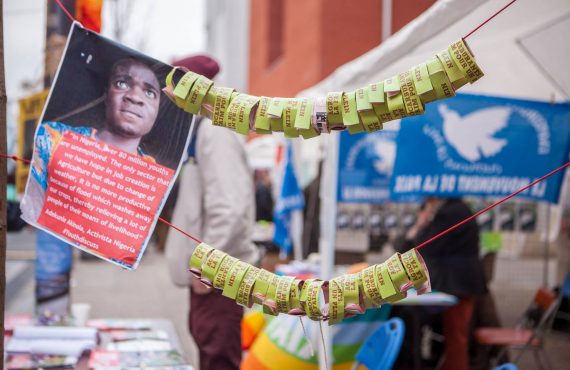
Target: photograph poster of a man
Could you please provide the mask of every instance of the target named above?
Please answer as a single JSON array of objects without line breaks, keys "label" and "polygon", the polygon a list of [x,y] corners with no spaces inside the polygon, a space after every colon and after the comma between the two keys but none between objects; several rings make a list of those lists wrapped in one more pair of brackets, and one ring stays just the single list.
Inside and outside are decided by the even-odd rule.
[{"label": "photograph poster of a man", "polygon": [[21,204],[23,218],[29,223],[56,236],[85,251],[129,269],[137,267],[162,208],[179,170],[188,142],[192,116],[177,108],[162,92],[166,78],[172,67],[85,29],[75,22],[70,32],[66,49],[34,138],[34,151],[25,194]]}]

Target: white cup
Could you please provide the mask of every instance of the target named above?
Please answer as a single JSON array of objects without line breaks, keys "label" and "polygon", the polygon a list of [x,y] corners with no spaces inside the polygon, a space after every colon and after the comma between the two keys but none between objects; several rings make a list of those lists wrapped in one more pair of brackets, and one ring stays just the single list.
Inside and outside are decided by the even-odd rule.
[{"label": "white cup", "polygon": [[71,313],[73,317],[75,325],[78,326],[85,326],[89,317],[90,310],[91,308],[90,304],[86,303],[75,303],[71,305]]}]

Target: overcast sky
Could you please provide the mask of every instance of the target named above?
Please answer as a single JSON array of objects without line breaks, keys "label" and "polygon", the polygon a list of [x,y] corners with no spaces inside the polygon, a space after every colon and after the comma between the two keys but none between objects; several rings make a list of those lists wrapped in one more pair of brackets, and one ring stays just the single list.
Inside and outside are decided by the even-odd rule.
[{"label": "overcast sky", "polygon": [[[170,62],[175,58],[205,51],[205,0],[119,0],[123,1],[133,1],[137,4],[127,22],[129,26],[125,40],[126,44],[164,62]],[[17,108],[17,99],[41,89],[44,64],[43,53],[45,42],[45,14],[46,0],[4,0],[4,46],[6,85],[9,104],[8,124],[10,137],[15,124]],[[113,34],[113,20],[109,17],[116,0],[104,0],[102,35],[109,36]],[[25,90],[20,87],[24,81],[36,84],[37,88],[33,90]],[[14,144],[9,142],[10,147]]]}]

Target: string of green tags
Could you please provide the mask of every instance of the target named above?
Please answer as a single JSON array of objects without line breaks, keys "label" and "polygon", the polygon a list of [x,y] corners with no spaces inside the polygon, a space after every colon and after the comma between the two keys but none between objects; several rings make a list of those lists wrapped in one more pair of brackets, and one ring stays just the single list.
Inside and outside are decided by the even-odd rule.
[{"label": "string of green tags", "polygon": [[408,289],[414,287],[419,295],[431,291],[428,272],[425,263],[417,250],[413,249],[403,254],[396,253],[383,263],[371,266],[358,273],[339,276],[329,281],[314,279],[301,280],[291,276],[278,276],[266,270],[252,266],[206,244],[201,242],[195,249],[190,260],[190,272],[207,286],[222,290],[222,295],[234,300],[242,306],[251,307],[254,303],[262,305],[265,313],[276,316],[280,313],[299,316],[306,316],[315,321],[327,321],[332,325],[354,315],[364,313],[368,308],[377,307],[385,303],[391,303],[406,298]]},{"label": "string of green tags", "polygon": [[205,77],[192,72],[187,72],[175,83],[175,72],[179,67],[173,69],[167,77],[164,92],[177,106],[189,113],[205,116],[211,119],[214,125],[227,127],[239,133],[246,135],[251,131],[261,134],[269,134],[273,132],[283,132],[287,138],[302,137],[306,139],[336,130],[348,129],[349,133],[372,132],[382,129],[384,122],[424,113],[426,103],[455,96],[455,91],[467,83],[473,83],[484,75],[476,63],[472,54],[464,40],[460,39],[427,61],[381,82],[371,84],[351,92],[332,92],[323,97],[314,99],[302,98],[259,97],[240,93],[231,88],[215,86],[213,82]]}]

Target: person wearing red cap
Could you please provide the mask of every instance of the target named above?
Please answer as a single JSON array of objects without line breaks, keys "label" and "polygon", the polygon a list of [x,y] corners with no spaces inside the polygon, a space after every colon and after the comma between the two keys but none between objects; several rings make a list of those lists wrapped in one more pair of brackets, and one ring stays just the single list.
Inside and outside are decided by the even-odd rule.
[{"label": "person wearing red cap", "polygon": [[[174,224],[195,235],[199,235],[208,244],[248,263],[255,264],[259,262],[259,252],[252,240],[255,209],[253,177],[247,161],[243,138],[222,127],[218,127],[206,122],[197,122],[194,137],[189,148],[189,160],[181,171],[178,197],[172,219]],[[239,369],[241,358],[241,321],[244,309],[233,301],[221,295],[220,291],[207,288],[188,272],[188,260],[195,245],[180,233],[170,230],[166,242],[166,254],[172,279],[177,286],[190,286],[190,302],[189,329],[198,347],[200,358],[200,369],[205,370]],[[217,62],[210,57],[199,55],[174,62],[174,66],[181,66],[212,80],[220,70]]]}]

